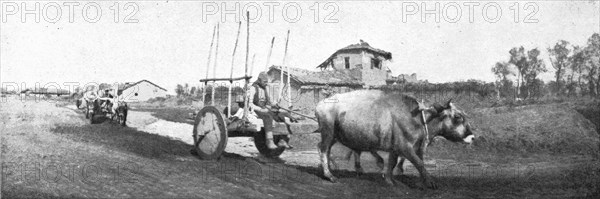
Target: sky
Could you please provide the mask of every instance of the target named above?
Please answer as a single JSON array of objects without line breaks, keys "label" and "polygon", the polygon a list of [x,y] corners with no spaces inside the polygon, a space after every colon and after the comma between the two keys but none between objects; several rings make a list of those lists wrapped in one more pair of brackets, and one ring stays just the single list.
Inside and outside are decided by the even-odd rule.
[{"label": "sky", "polygon": [[[600,31],[600,3],[592,1],[530,1],[469,1],[376,1],[360,1],[326,2],[306,1],[284,2],[252,1],[240,2],[150,1],[88,1],[84,2],[60,1],[40,1],[39,15],[40,21],[36,22],[36,14],[23,14],[23,10],[35,10],[35,1],[1,1],[0,18],[0,81],[33,87],[36,82],[40,84],[74,82],[84,85],[90,82],[134,82],[145,79],[164,87],[172,94],[176,84],[199,85],[198,79],[207,78],[207,63],[214,26],[220,23],[220,33],[216,77],[229,77],[233,61],[233,76],[243,76],[246,57],[246,22],[243,21],[235,57],[233,53],[239,21],[244,19],[241,13],[247,9],[250,13],[249,66],[255,56],[252,72],[254,76],[265,69],[271,38],[276,37],[269,65],[284,65],[312,70],[338,49],[363,40],[372,46],[392,53],[393,57],[389,65],[393,75],[417,73],[418,79],[425,79],[431,82],[444,82],[476,79],[490,82],[495,80],[490,68],[498,61],[508,61],[510,48],[522,46],[528,49],[539,48],[550,72],[541,76],[546,81],[552,80],[553,72],[546,49],[562,39],[582,46],[592,34]],[[289,29],[290,35],[286,60],[284,64],[286,33]],[[214,49],[208,75],[213,76]],[[235,5],[239,5],[238,14],[222,14],[235,12]],[[69,6],[75,3],[71,18]],[[471,14],[468,4],[473,6]],[[434,9],[437,2],[439,9]]]}]

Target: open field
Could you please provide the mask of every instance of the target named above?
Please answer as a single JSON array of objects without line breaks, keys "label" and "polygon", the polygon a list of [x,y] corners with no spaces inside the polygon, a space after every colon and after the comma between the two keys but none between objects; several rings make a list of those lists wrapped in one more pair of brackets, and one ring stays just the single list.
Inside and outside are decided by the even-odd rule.
[{"label": "open field", "polygon": [[[1,150],[2,164],[2,196],[8,198],[31,197],[79,197],[192,198],[260,198],[283,197],[316,198],[333,197],[356,198],[458,198],[597,197],[600,180],[600,163],[597,152],[598,137],[593,130],[593,123],[586,119],[587,115],[550,105],[524,107],[506,111],[486,110],[474,111],[472,118],[485,140],[470,147],[448,143],[439,139],[430,149],[425,159],[429,170],[441,186],[439,190],[421,190],[418,174],[409,163],[405,164],[405,174],[395,178],[403,184],[392,187],[385,185],[370,155],[363,155],[362,159],[366,174],[358,177],[353,171],[353,162],[346,160],[344,146],[334,146],[335,166],[334,175],[340,177],[340,183],[331,183],[322,179],[318,167],[318,154],[315,147],[317,138],[310,134],[297,137],[296,148],[283,154],[280,160],[267,160],[258,154],[249,138],[230,138],[225,155],[217,161],[203,161],[190,154],[191,125],[168,121],[156,116],[156,110],[143,112],[133,111],[128,120],[128,128],[107,122],[91,125],[80,112],[65,103],[44,101],[29,101],[9,100],[1,104],[0,113],[2,124]],[[518,121],[527,119],[512,116],[523,113],[541,117],[538,122],[528,122],[519,129],[497,128],[511,118]],[[513,133],[519,133],[555,130],[560,133],[571,130],[573,125],[578,127],[572,134],[558,135],[551,132],[544,134],[560,140],[554,141],[538,137],[515,137]],[[554,119],[544,116],[547,112],[540,108],[547,108],[551,114],[560,114]],[[501,138],[513,138],[518,140],[496,140]],[[562,117],[563,125],[555,124]],[[562,146],[569,146],[564,150],[556,149]],[[522,140],[538,140],[528,142]],[[560,141],[564,138],[574,138]]]}]

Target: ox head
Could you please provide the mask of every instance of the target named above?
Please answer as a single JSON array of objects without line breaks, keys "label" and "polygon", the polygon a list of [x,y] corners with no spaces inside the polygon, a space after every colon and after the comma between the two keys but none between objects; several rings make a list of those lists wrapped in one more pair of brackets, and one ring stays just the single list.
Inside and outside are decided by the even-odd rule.
[{"label": "ox head", "polygon": [[[469,144],[473,142],[474,135],[471,129],[471,127],[467,120],[466,113],[458,109],[452,102],[450,99],[445,105],[434,104],[433,109],[435,109],[436,115],[435,113],[433,117],[439,121],[437,125],[438,129],[440,130],[437,135],[440,135],[448,140],[455,142],[461,142]],[[422,107],[422,105],[419,106]]]}]

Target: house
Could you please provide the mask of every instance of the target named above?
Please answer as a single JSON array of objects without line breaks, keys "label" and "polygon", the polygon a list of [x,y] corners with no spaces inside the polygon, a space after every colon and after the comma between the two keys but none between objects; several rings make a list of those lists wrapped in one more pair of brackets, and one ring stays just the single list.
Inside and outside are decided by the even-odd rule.
[{"label": "house", "polygon": [[282,72],[282,66],[271,66],[267,73],[269,80],[267,89],[271,99],[275,102],[279,101],[279,104],[283,107],[287,107],[291,104],[298,109],[311,111],[319,101],[327,97],[333,93],[341,93],[363,88],[365,84],[349,73],[352,71],[344,70],[314,71],[290,67],[291,97],[287,97],[288,93],[287,88],[284,87],[282,94],[282,100],[279,100],[279,95],[280,91],[279,87],[280,79],[283,72],[283,84],[288,86],[287,77],[288,75],[286,67]]},{"label": "house", "polygon": [[338,71],[346,71],[354,77],[368,86],[386,85],[387,84],[386,80],[391,76],[391,70],[389,70],[388,66],[392,58],[392,53],[372,47],[361,39],[359,44],[352,44],[346,47],[339,49],[317,67],[323,71],[331,70]]},{"label": "house", "polygon": [[417,74],[415,73],[411,73],[413,74],[401,74],[396,77],[392,76],[388,77],[388,78],[386,81],[389,86],[389,84],[408,83],[416,83],[420,82],[417,78]]},{"label": "house", "polygon": [[130,82],[119,85],[118,92],[119,98],[120,98],[127,102],[143,101],[147,101],[149,99],[159,97],[166,97],[166,92],[167,90],[147,80],[142,80],[134,83]]},{"label": "house", "polygon": [[288,92],[286,87],[281,94],[283,100],[279,100],[280,89],[278,88],[283,74],[283,84],[288,85],[287,79],[288,73],[287,69],[280,66],[271,66],[267,73],[269,78],[268,89],[271,100],[278,103],[283,107],[287,107],[291,104],[295,109],[306,110],[307,113],[311,113],[318,102],[334,93],[342,93],[360,89],[388,85],[397,82],[397,78],[391,76],[391,71],[388,66],[392,58],[392,54],[383,50],[371,47],[368,43],[361,40],[359,44],[353,44],[338,50],[323,62],[316,67],[321,71],[311,71],[294,67],[290,67],[289,72],[290,77],[291,97],[288,97]]}]

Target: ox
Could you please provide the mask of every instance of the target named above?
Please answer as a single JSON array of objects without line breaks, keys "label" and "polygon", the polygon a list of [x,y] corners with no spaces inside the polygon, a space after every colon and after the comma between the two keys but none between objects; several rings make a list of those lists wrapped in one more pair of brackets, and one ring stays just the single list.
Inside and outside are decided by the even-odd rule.
[{"label": "ox", "polygon": [[398,93],[388,93],[377,90],[361,90],[335,95],[318,103],[315,113],[319,124],[319,130],[322,139],[318,146],[324,177],[335,183],[336,179],[331,173],[329,166],[330,150],[332,145],[339,142],[354,151],[358,156],[361,151],[384,151],[389,152],[388,164],[384,165],[388,169],[383,169],[382,173],[386,182],[391,185],[395,183],[391,176],[399,156],[406,158],[414,165],[420,174],[425,186],[429,188],[438,188],[436,184],[425,169],[423,159],[423,154],[427,145],[423,117],[429,128],[429,137],[441,136],[453,142],[471,143],[474,136],[462,111],[458,110],[449,100],[445,106],[437,105],[427,109],[414,98]]}]

